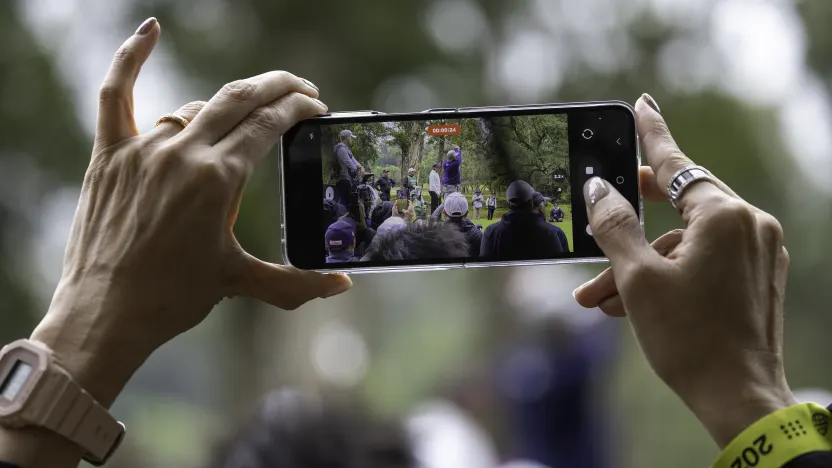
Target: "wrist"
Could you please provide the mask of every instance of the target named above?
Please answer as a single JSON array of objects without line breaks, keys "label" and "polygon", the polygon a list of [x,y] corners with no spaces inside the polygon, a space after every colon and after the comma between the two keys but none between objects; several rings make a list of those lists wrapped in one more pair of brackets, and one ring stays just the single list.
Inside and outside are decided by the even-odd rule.
[{"label": "wrist", "polygon": [[751,380],[741,381],[726,379],[715,379],[714,381],[723,383],[717,389],[686,394],[683,398],[720,448],[724,448],[738,435],[755,422],[772,413],[797,403],[784,378],[772,383],[762,384]]},{"label": "wrist", "polygon": [[109,408],[132,376],[154,349],[152,337],[136,335],[135,330],[141,329],[127,324],[115,324],[112,320],[113,314],[107,312],[123,306],[116,303],[105,295],[96,294],[88,290],[61,283],[56,291],[48,312],[32,333],[30,339],[42,342],[52,349],[60,364],[80,386],[105,408]]},{"label": "wrist", "polygon": [[[60,366],[66,370],[77,384],[85,390],[103,407],[109,408],[130,378],[149,354],[148,343],[142,345],[138,339],[120,332],[107,317],[106,308],[118,307],[113,301],[86,288],[73,287],[62,280],[55,294],[47,314],[29,338],[44,343],[54,352]],[[20,429],[11,429],[0,427],[0,459],[18,466],[35,468],[46,467],[52,468],[76,466],[83,455],[83,449],[58,434],[39,427],[27,427]]]}]

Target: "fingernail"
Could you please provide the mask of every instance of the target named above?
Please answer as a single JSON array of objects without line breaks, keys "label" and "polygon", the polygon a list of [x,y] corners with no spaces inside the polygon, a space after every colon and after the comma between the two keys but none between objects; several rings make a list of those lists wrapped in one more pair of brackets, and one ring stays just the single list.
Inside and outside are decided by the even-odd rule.
[{"label": "fingernail", "polygon": [[584,193],[585,203],[593,205],[602,199],[609,193],[605,183],[600,177],[593,177],[584,185]]},{"label": "fingernail", "polygon": [[575,288],[577,289],[573,290],[572,295],[573,299],[577,300],[576,297],[576,295],[578,291],[581,288]]},{"label": "fingernail", "polygon": [[140,35],[144,35],[148,33],[155,25],[157,23],[157,19],[154,17],[150,17],[142,23],[136,31],[136,34]]},{"label": "fingernail", "polygon": [[328,106],[318,99],[314,98],[311,99],[314,101],[320,106],[324,109],[324,111],[328,110]]},{"label": "fingernail", "polygon": [[301,78],[302,81],[309,86],[315,89],[315,90],[319,90],[319,89],[315,84],[308,80],[303,78]]},{"label": "fingernail", "polygon": [[[346,280],[342,279],[332,285],[331,288],[323,295],[319,297],[326,298],[334,296],[345,292],[351,288],[352,282],[347,278]],[[344,276],[343,274],[339,276]]]},{"label": "fingernail", "polygon": [[661,111],[658,105],[654,99],[649,94],[645,93],[642,96],[646,103],[657,112],[661,114]]}]

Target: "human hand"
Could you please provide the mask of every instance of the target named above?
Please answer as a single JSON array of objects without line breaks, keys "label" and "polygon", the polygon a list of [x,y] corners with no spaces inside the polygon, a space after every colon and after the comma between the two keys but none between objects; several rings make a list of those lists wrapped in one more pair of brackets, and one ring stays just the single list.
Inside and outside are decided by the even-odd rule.
[{"label": "human hand", "polygon": [[356,222],[357,230],[360,231],[366,230],[368,228],[365,207],[363,203],[359,203],[358,212],[359,210],[359,218]]},{"label": "human hand", "polygon": [[155,348],[200,323],[221,299],[238,295],[253,297],[285,309],[294,309],[313,298],[330,296],[347,290],[352,284],[347,276],[317,274],[261,261],[245,252],[233,234],[243,190],[254,168],[287,129],[300,120],[325,112],[327,107],[316,99],[319,91],[310,83],[287,72],[275,71],[225,85],[209,102],[188,103],[175,113],[191,123],[185,128],[169,120],[144,135],[137,132],[133,114],[133,87],[140,70],[158,40],[160,29],[154,19],[148,30],[131,36],[117,53],[101,88],[98,125],[91,159],[67,245],[62,277],[47,314],[32,336],[53,348],[75,379],[105,406],[109,405],[132,374]]},{"label": "human hand", "polygon": [[411,221],[415,216],[415,210],[414,205],[412,200],[408,200],[408,207],[406,211],[407,221]]},{"label": "human hand", "polygon": [[[783,244],[783,230],[775,218],[744,201],[720,180],[696,182],[689,187],[678,203],[686,229],[667,233],[651,245],[646,240],[633,207],[608,183],[594,177],[583,188],[594,238],[611,261],[611,268],[575,291],[576,300],[585,307],[600,307],[610,315],[627,315],[644,354],[654,371],[686,402],[722,448],[750,424],[766,414],[794,403],[783,370],[782,341],[783,303],[789,259]],[[649,167],[640,173],[644,199],[667,201],[666,184],[677,171],[693,164],[678,148],[660,114],[642,97],[636,105],[638,130]]]}]

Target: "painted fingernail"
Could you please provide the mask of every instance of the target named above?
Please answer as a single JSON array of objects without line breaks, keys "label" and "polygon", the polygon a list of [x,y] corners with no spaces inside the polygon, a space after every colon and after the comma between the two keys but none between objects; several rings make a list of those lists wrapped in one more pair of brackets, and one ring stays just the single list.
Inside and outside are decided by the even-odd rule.
[{"label": "painted fingernail", "polygon": [[326,111],[328,110],[328,106],[321,101],[315,98],[312,98],[313,102],[314,101],[321,107]]},{"label": "painted fingernail", "polygon": [[584,193],[585,203],[593,205],[605,197],[609,193],[605,183],[600,177],[593,177],[584,185]]},{"label": "painted fingernail", "polygon": [[641,96],[647,104],[657,112],[661,114],[661,111],[658,105],[654,99],[649,94],[645,93]]},{"label": "painted fingernail", "polygon": [[308,80],[303,78],[301,78],[302,81],[309,86],[315,89],[315,90],[319,90],[319,89],[315,84]]},{"label": "painted fingernail", "polygon": [[136,31],[136,35],[146,35],[156,24],[158,20],[154,17],[150,17],[142,23]]}]

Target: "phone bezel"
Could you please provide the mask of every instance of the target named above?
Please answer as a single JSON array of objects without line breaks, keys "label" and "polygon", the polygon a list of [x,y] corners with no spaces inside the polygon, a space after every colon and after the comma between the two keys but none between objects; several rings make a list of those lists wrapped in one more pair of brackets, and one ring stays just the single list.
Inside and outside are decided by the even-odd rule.
[{"label": "phone bezel", "polygon": [[[617,100],[603,101],[539,104],[428,109],[420,112],[388,114],[374,110],[329,113],[315,117],[306,121],[318,121],[359,120],[363,117],[372,117],[374,121],[383,116],[384,120],[394,120],[403,117],[413,121],[415,117],[421,116],[428,119],[431,114],[453,115],[467,112],[488,113],[498,114],[505,111],[544,110],[555,110],[563,112],[572,109],[580,109],[615,106],[624,108],[632,115],[634,122],[636,117],[635,109],[629,103]],[[468,268],[476,268],[587,263],[599,263],[608,262],[607,257],[564,258],[514,261],[444,263],[382,266],[378,265],[362,266],[361,261],[336,265],[351,265],[351,268],[315,269],[308,270],[323,273],[344,273],[348,274],[377,273],[396,271],[435,271]],[[289,256],[287,237],[287,210],[285,188],[285,179],[287,159],[284,154],[284,143],[282,135],[278,144],[279,181],[281,216],[281,251],[283,264],[294,267]],[[643,199],[641,195],[640,182],[636,177],[637,195],[637,213],[642,231],[644,231]],[[636,153],[636,171],[641,165],[641,147],[637,131],[633,134]]]}]

